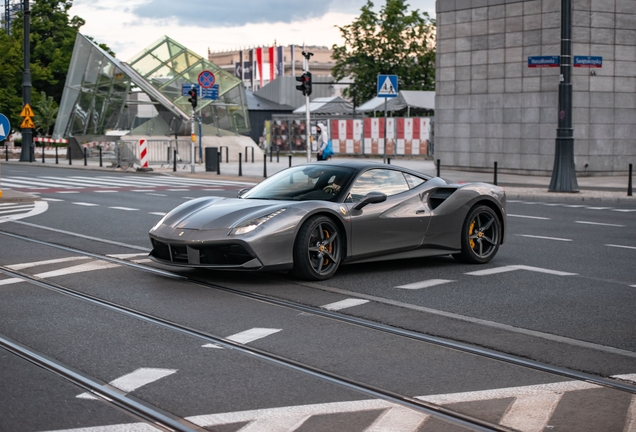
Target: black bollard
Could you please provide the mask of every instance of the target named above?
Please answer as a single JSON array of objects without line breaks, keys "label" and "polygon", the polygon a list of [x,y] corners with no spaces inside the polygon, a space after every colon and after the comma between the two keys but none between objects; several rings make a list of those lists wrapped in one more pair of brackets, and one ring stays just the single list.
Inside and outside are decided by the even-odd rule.
[{"label": "black bollard", "polygon": [[103,163],[102,148],[103,147],[99,146],[99,166],[102,167],[103,167]]},{"label": "black bollard", "polygon": [[391,162],[391,158],[387,158],[387,164],[389,164],[390,166]]},{"label": "black bollard", "polygon": [[440,159],[437,159],[437,177],[440,177]]},{"label": "black bollard", "polygon": [[44,165],[45,161],[45,148],[43,144],[42,149],[42,162]]},{"label": "black bollard", "polygon": [[[281,162],[280,161],[280,150],[277,150],[277,163]],[[271,158],[270,161],[271,163]]]},{"label": "black bollard", "polygon": [[270,146],[270,163],[272,162],[273,152],[273,148],[274,147]]},{"label": "black bollard", "polygon": [[220,165],[222,154],[222,153],[220,150],[217,155],[218,155],[217,160],[217,175],[220,175]]},{"label": "black bollard", "polygon": [[242,155],[243,154],[239,153],[239,163],[238,176],[242,176]]},{"label": "black bollard", "polygon": [[84,148],[83,150],[84,162],[84,166],[87,166],[87,148]]},{"label": "black bollard", "polygon": [[266,178],[267,178],[267,156],[265,153],[264,158],[264,166],[263,177]]},{"label": "black bollard", "polygon": [[8,146],[9,145],[5,144],[5,160],[7,161],[9,160],[8,155]]},{"label": "black bollard", "polygon": [[255,158],[254,153],[254,147],[251,147],[251,162],[254,163],[255,161],[254,156]]},{"label": "black bollard", "polygon": [[247,164],[248,160],[248,149],[246,146],[245,151],[245,161]]},{"label": "black bollard", "polygon": [[72,165],[72,147],[68,146],[67,145],[67,150],[69,161],[69,165]]},{"label": "black bollard", "polygon": [[176,172],[177,170],[177,151],[175,148],[173,151],[173,172]]},{"label": "black bollard", "polygon": [[288,156],[289,160],[289,167],[293,166],[292,165],[292,155],[290,155]]},{"label": "black bollard", "polygon": [[55,148],[55,163],[56,165],[59,164],[58,149],[57,145]]},{"label": "black bollard", "polygon": [[497,185],[497,181],[498,181],[497,177],[497,173],[498,163],[496,160],[494,163],[494,179],[493,184],[496,185]]},{"label": "black bollard", "polygon": [[632,184],[633,164],[630,163],[629,165],[628,182],[628,189],[627,196],[633,196]]}]

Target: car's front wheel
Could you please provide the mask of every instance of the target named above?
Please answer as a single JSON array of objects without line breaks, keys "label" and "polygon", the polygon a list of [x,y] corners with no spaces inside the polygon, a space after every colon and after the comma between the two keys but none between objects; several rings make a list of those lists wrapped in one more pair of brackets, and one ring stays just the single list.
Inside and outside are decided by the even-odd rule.
[{"label": "car's front wheel", "polygon": [[324,216],[315,216],[310,218],[304,223],[299,232],[294,247],[294,262],[293,273],[298,277],[307,280],[325,280],[333,276],[337,269],[340,263],[342,254],[341,247],[341,240],[338,229],[332,220]]},{"label": "car's front wheel", "polygon": [[459,261],[470,263],[488,263],[496,254],[499,247],[501,236],[501,225],[497,216],[491,208],[485,205],[477,205],[470,210],[462,228],[461,241],[461,253],[452,256]]}]

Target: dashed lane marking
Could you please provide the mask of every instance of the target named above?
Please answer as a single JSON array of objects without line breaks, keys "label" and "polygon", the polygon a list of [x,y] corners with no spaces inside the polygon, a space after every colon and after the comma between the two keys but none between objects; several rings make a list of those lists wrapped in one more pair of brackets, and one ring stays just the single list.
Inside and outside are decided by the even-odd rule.
[{"label": "dashed lane marking", "polygon": [[[88,263],[56,270],[37,274],[34,276],[40,278],[48,278],[92,271],[112,268],[121,266],[118,264],[99,260]],[[8,279],[0,280],[0,285],[8,285],[26,281],[21,278],[10,278]]]},{"label": "dashed lane marking", "polygon": [[632,212],[636,212],[636,209],[614,209],[611,211],[620,212],[625,212],[627,213]]},{"label": "dashed lane marking", "polygon": [[456,282],[454,280],[434,279],[430,279],[432,280],[427,280],[398,286],[394,287],[397,288],[411,290],[416,290],[435,286],[452,282]]},{"label": "dashed lane marking", "polygon": [[574,276],[578,273],[573,273],[535,267],[523,265],[511,265],[509,266],[505,266],[471,272],[464,273],[468,275],[479,276],[489,275],[513,271],[519,270],[523,270],[554,275],[561,276]]},{"label": "dashed lane marking", "polygon": [[[283,329],[261,328],[255,328],[242,332],[236,334],[228,337],[226,339],[242,344],[246,344],[262,338],[263,338],[281,331]],[[214,344],[210,343],[202,346],[202,347],[207,348],[222,348],[221,346]]]},{"label": "dashed lane marking", "polygon": [[355,298],[351,298],[321,306],[321,308],[328,310],[335,311],[341,310],[352,307],[358,306],[364,304],[369,303],[369,300],[359,299]]},{"label": "dashed lane marking", "polygon": [[611,210],[614,208],[610,207],[585,207],[586,209],[595,210]]},{"label": "dashed lane marking", "polygon": [[13,270],[20,270],[40,266],[60,263],[73,261],[89,259],[88,257],[78,256],[73,256],[75,257],[70,257],[55,259],[41,261],[28,263],[23,263],[11,265],[7,265],[6,267]]},{"label": "dashed lane marking", "polygon": [[164,216],[168,213],[162,212],[149,212],[149,214],[154,215],[160,216]]},{"label": "dashed lane marking", "polygon": [[596,225],[600,226],[617,227],[625,227],[625,225],[616,224],[604,223],[595,222],[585,221],[575,221],[575,223],[582,224]]},{"label": "dashed lane marking", "polygon": [[518,236],[530,238],[541,239],[559,241],[570,242],[574,241],[572,239],[568,239],[551,237],[541,236],[529,235],[517,234]]},{"label": "dashed lane marking", "polygon": [[[131,373],[125,375],[110,382],[109,384],[114,387],[121,390],[126,393],[129,393],[141,387],[171,375],[178,371],[174,369],[140,368]],[[76,396],[78,398],[96,400],[98,398],[87,392]]]},{"label": "dashed lane marking", "polygon": [[54,202],[61,202],[65,201],[65,200],[54,198],[42,198],[43,201]]},{"label": "dashed lane marking", "polygon": [[81,206],[92,207],[99,206],[99,204],[92,203],[78,202],[72,202],[72,204]]},{"label": "dashed lane marking", "polygon": [[81,192],[78,191],[59,191],[55,193],[62,194],[77,194]]},{"label": "dashed lane marking", "polygon": [[165,194],[152,193],[148,193],[146,194],[150,196],[167,197],[167,195]]},{"label": "dashed lane marking", "polygon": [[114,190],[96,190],[93,192],[100,193],[115,193],[120,191]]},{"label": "dashed lane marking", "polygon": [[621,248],[628,249],[636,250],[636,247],[632,246],[620,245],[609,244],[605,244],[605,246],[617,248]]},{"label": "dashed lane marking", "polygon": [[551,220],[551,218],[545,217],[531,216],[523,215],[509,214],[506,216],[511,217],[524,218],[542,220]]},{"label": "dashed lane marking", "polygon": [[110,207],[108,208],[112,209],[127,211],[139,211],[139,209],[124,207]]}]

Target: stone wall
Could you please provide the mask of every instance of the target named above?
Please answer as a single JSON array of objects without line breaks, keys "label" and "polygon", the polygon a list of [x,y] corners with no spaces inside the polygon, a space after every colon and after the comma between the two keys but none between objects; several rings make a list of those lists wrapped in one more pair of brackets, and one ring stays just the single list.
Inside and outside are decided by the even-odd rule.
[{"label": "stone wall", "polygon": [[[501,171],[549,174],[553,169],[558,109],[559,68],[527,68],[528,56],[560,55],[561,0],[437,0],[438,37],[435,132],[436,138],[436,157],[446,166],[461,169],[491,169],[496,160]],[[636,0],[573,0],[573,55],[603,57],[603,68],[573,68],[573,113],[575,161],[578,174],[608,174],[626,172],[629,163],[636,163]]]}]

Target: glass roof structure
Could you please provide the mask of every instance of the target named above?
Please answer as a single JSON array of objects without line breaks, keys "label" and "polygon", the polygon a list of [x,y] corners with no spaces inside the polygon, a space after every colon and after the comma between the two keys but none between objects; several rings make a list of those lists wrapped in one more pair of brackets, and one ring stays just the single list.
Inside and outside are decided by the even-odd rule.
[{"label": "glass roof structure", "polygon": [[197,83],[199,74],[206,70],[213,72],[218,90],[218,100],[199,98],[194,119],[201,120],[202,134],[207,135],[224,135],[250,132],[250,128],[245,91],[241,80],[167,37],[163,37],[145,49],[128,62],[123,62],[113,57],[83,35],[78,34],[76,40],[53,135],[57,137],[105,135],[112,131],[128,131],[132,135],[190,135],[191,106],[187,96],[182,96],[182,87]]}]

